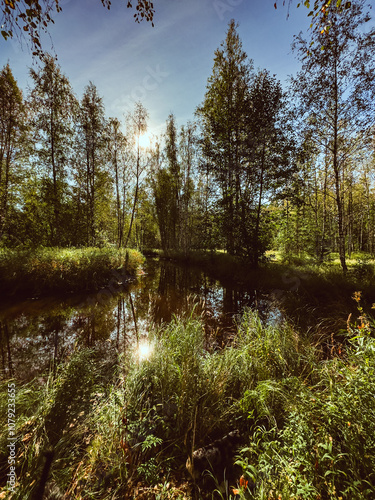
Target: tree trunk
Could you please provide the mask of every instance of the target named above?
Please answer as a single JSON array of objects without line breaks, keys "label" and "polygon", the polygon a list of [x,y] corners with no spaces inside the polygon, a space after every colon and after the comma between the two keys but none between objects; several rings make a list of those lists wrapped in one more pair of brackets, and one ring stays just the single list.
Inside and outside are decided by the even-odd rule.
[{"label": "tree trunk", "polygon": [[131,219],[127,236],[124,247],[127,247],[131,235],[135,212],[136,208],[138,199],[139,181],[140,169],[140,156],[139,143],[138,141],[137,156],[136,177],[136,185],[135,190],[134,199],[131,216]]},{"label": "tree trunk", "polygon": [[263,143],[262,152],[260,177],[259,194],[257,211],[255,232],[254,237],[253,265],[258,268],[259,262],[259,254],[260,246],[259,241],[260,219],[261,212],[263,191],[264,179],[264,173],[265,167],[264,169],[265,157],[265,143]]},{"label": "tree trunk", "polygon": [[337,58],[335,62],[334,87],[334,126],[333,149],[333,165],[335,181],[335,187],[336,203],[338,215],[338,241],[340,262],[344,275],[347,271],[345,252],[345,240],[344,223],[343,202],[341,194],[341,187],[339,166],[338,153],[338,129],[339,125],[338,114],[338,89]]},{"label": "tree trunk", "polygon": [[324,260],[325,247],[324,245],[325,239],[326,229],[327,207],[326,208],[327,192],[328,167],[328,159],[326,156],[325,163],[324,179],[323,192],[323,208],[322,221],[321,240],[319,260],[322,264]]}]

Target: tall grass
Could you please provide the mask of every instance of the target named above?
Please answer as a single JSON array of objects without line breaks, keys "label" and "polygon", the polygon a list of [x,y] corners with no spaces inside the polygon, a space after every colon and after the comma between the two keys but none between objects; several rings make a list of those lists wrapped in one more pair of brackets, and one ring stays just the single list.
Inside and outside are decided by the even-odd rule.
[{"label": "tall grass", "polygon": [[[100,456],[107,451],[104,445],[108,445],[109,451],[114,447],[119,447],[119,443],[111,434],[116,416],[120,411],[122,405],[116,394],[116,365],[106,352],[90,349],[85,349],[75,353],[65,365],[61,366],[55,378],[50,375],[47,384],[42,387],[36,381],[24,387],[16,387],[17,457],[16,461],[18,482],[15,493],[9,496],[15,499],[33,499],[41,477],[45,459],[45,453],[53,452],[54,456],[48,488],[56,491],[67,492],[88,483],[94,492],[97,485],[98,475],[90,476],[90,466],[95,449]],[[6,434],[0,442],[1,469],[2,473],[1,482],[7,492],[5,473],[8,456]],[[1,407],[6,406],[7,395],[4,390],[1,394]],[[80,476],[82,460],[86,460],[84,475]],[[2,415],[3,428],[6,429],[6,411]],[[101,440],[101,432],[105,433],[105,439]],[[76,498],[74,494],[70,498]]]},{"label": "tall grass", "polygon": [[67,292],[74,291],[95,290],[106,284],[111,278],[115,278],[119,281],[124,281],[129,277],[135,276],[137,269],[143,261],[142,255],[135,250],[127,249],[101,248],[64,249],[58,248],[43,248],[36,250],[0,249],[0,285],[2,294],[6,295],[23,294],[44,294],[52,292]]},{"label": "tall grass", "polygon": [[[283,499],[372,499],[375,495],[375,411],[373,403],[375,391],[375,343],[372,324],[361,309],[358,324],[349,326],[344,350],[328,360],[323,358],[320,350],[288,324],[264,325],[255,312],[247,311],[238,326],[238,333],[233,343],[220,350],[209,344],[199,317],[176,318],[168,325],[150,331],[146,340],[152,348],[144,358],[136,345],[118,359],[118,368],[114,370],[115,357],[109,363],[105,353],[92,350],[77,352],[47,385],[30,392],[31,386],[17,391],[18,458],[20,483],[15,498],[30,498],[40,476],[44,451],[53,448],[55,453],[49,484],[74,499],[93,498],[107,499],[132,498],[182,499],[193,498],[184,465],[191,452],[237,427],[244,441],[236,459],[245,477],[237,488],[237,498],[258,500]],[[2,471],[5,466],[6,442],[1,440]],[[201,498],[211,498],[212,491],[201,491]],[[235,498],[232,489],[222,498]]]},{"label": "tall grass", "polygon": [[[239,454],[237,463],[242,466],[244,474],[256,485],[249,498],[260,500],[273,498],[290,499],[371,499],[375,497],[375,409],[373,403],[375,391],[375,357],[374,322],[369,320],[359,303],[361,296],[357,293],[354,298],[357,302],[360,316],[358,322],[348,326],[344,351],[329,360],[322,360],[317,363],[309,380],[299,378],[289,379],[289,390],[285,391],[285,385],[278,377],[266,381],[266,385],[276,385],[288,402],[285,406],[282,420],[274,400],[267,404],[268,422],[254,421],[248,446]],[[245,394],[244,403],[250,402],[248,415],[253,416],[253,407],[259,406],[269,387],[264,388],[264,383],[259,383],[255,391]],[[244,490],[239,497],[245,498]]]}]

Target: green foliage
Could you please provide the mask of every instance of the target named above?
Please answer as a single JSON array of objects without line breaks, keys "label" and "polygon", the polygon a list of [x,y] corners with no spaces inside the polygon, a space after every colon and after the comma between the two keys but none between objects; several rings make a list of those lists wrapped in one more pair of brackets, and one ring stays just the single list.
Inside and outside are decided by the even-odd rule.
[{"label": "green foliage", "polygon": [[202,127],[202,153],[205,160],[204,170],[211,174],[218,196],[216,207],[217,223],[228,253],[246,258],[256,267],[270,242],[271,226],[265,200],[269,203],[285,179],[290,177],[293,167],[291,142],[286,133],[286,118],[283,114],[285,104],[280,83],[265,70],[253,72],[252,61],[248,61],[237,32],[237,24],[232,20],[229,25],[226,38],[215,54],[212,76],[209,78],[204,101],[197,111]]},{"label": "green foliage", "polygon": [[[254,427],[249,447],[243,449],[239,457],[239,463],[243,468],[255,481],[254,498],[261,498],[272,493],[276,497],[314,499],[318,496],[322,498],[364,499],[373,497],[375,490],[374,481],[375,442],[374,437],[374,411],[371,397],[374,392],[375,346],[374,339],[369,335],[370,331],[355,330],[350,330],[355,336],[349,340],[345,359],[333,359],[315,367],[315,382],[307,384],[299,378],[294,384],[293,390],[288,395],[289,402],[282,427],[278,426],[280,415],[276,404],[267,405],[267,415],[273,417],[274,425],[267,428]],[[265,396],[256,397],[258,405]],[[257,391],[265,392],[258,386]]]},{"label": "green foliage", "polygon": [[195,126],[190,123],[178,132],[174,116],[172,113],[168,118],[166,128],[166,144],[160,156],[158,148],[154,157],[155,171],[150,183],[152,188],[153,200],[159,230],[162,249],[167,252],[180,250],[186,252],[192,247],[195,235],[192,220],[196,220],[193,204],[194,184],[193,179],[196,174],[195,155]]},{"label": "green foliage", "polygon": [[[364,28],[370,18],[365,0],[351,1],[350,15],[346,15],[339,9],[328,9],[324,16],[326,25],[323,29],[310,31],[309,40],[303,39],[301,33],[295,40],[294,46],[302,63],[302,69],[292,83],[293,92],[299,97],[298,112],[303,120],[301,124],[305,129],[305,136],[310,138],[315,147],[315,154],[320,164],[320,171],[325,172],[324,197],[326,198],[328,186],[334,194],[338,247],[343,272],[347,272],[346,257],[346,217],[351,218],[353,203],[354,166],[366,148],[366,136],[371,133],[374,122],[374,106],[375,86],[373,57],[375,50],[371,29]],[[324,214],[323,227],[327,224],[327,214]],[[356,147],[352,148],[355,141]],[[315,182],[319,179],[316,175]]]},{"label": "green foliage", "polygon": [[243,168],[245,153],[245,145],[243,140],[246,128],[245,123],[248,103],[248,91],[252,66],[252,61],[248,61],[247,56],[242,47],[242,43],[237,32],[237,25],[233,19],[229,25],[225,41],[215,53],[215,57],[212,74],[208,81],[207,90],[203,103],[196,111],[202,122],[202,151],[207,164],[207,171],[211,173],[220,193],[219,204],[221,211],[216,213],[220,218],[220,231],[225,239],[225,248],[229,253],[234,254],[238,243],[238,236],[235,229],[241,226],[241,205],[239,189],[243,182]]},{"label": "green foliage", "polygon": [[374,275],[374,263],[372,258],[368,256],[364,256],[358,258],[353,268],[353,273],[358,280],[365,280],[372,279]]},{"label": "green foliage", "polygon": [[71,152],[73,132],[73,120],[77,103],[68,79],[61,71],[54,58],[50,55],[45,55],[43,67],[38,70],[31,69],[30,73],[34,86],[30,94],[29,104],[33,114],[33,124],[34,139],[38,146],[36,153],[36,159],[40,172],[40,210],[43,214],[48,244],[52,246],[66,243],[66,235],[63,230],[64,213],[67,207],[64,201],[69,193],[69,189],[67,181],[68,167]]}]

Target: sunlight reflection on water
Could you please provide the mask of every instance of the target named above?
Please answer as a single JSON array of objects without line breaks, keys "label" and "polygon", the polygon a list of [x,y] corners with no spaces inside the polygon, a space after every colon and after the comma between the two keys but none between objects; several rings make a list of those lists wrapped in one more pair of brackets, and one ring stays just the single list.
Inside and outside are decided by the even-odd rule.
[{"label": "sunlight reflection on water", "polygon": [[107,288],[98,292],[68,297],[49,297],[0,303],[0,376],[28,380],[45,373],[62,362],[77,348],[95,346],[109,357],[131,350],[137,363],[150,359],[155,353],[156,345],[149,341],[148,333],[161,325],[166,325],[176,317],[195,317],[203,320],[208,348],[221,348],[234,338],[243,312],[248,307],[256,308],[266,323],[275,323],[283,316],[268,296],[250,288],[224,285],[204,273],[201,269],[177,265],[171,262],[148,259],[138,280],[116,293]]},{"label": "sunlight reflection on water", "polygon": [[137,347],[136,351],[137,355],[137,359],[140,361],[144,361],[149,359],[151,356],[153,352],[154,348],[153,344],[148,341],[149,340],[143,339],[145,340],[140,341]]}]

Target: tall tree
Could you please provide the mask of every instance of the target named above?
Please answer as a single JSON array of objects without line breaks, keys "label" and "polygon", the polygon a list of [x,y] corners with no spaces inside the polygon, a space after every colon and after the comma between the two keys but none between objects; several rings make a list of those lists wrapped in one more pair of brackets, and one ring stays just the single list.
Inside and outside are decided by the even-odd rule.
[{"label": "tall tree", "polygon": [[375,38],[373,29],[366,31],[365,26],[370,17],[365,8],[365,0],[356,0],[351,3],[350,16],[343,15],[342,9],[331,7],[326,16],[326,28],[312,32],[308,41],[300,35],[296,38],[294,47],[302,64],[302,70],[293,81],[293,89],[300,99],[299,103],[303,119],[309,116],[309,126],[312,130],[312,136],[323,152],[327,148],[334,180],[335,198],[337,212],[338,244],[341,264],[344,274],[347,270],[346,259],[346,233],[344,211],[344,185],[343,181],[347,164],[359,152],[375,123]]},{"label": "tall tree", "polygon": [[179,247],[180,225],[180,215],[181,193],[181,184],[182,184],[180,163],[178,157],[177,130],[174,114],[170,114],[167,121],[166,135],[165,136],[166,142],[165,153],[167,165],[167,171],[169,174],[171,186],[171,194],[169,216],[171,247],[175,249]]},{"label": "tall tree", "polygon": [[50,55],[46,55],[43,59],[43,67],[38,70],[31,69],[30,74],[34,83],[34,87],[30,94],[30,104],[34,115],[33,124],[35,135],[36,154],[39,164],[44,167],[43,182],[43,201],[47,208],[47,216],[49,236],[49,244],[54,245],[62,243],[64,238],[62,233],[63,221],[63,210],[64,198],[68,189],[67,181],[69,160],[69,156],[72,150],[73,128],[73,122],[75,110],[77,103],[68,79],[61,71],[54,58]]},{"label": "tall tree", "polygon": [[76,194],[77,202],[83,212],[85,239],[86,245],[97,245],[101,228],[101,219],[105,214],[99,209],[102,201],[101,195],[106,196],[106,187],[109,181],[109,174],[107,170],[106,145],[106,123],[103,103],[95,85],[91,81],[86,87],[80,104],[79,119],[79,133],[77,147],[76,180],[78,188]]},{"label": "tall tree", "polygon": [[141,136],[145,134],[147,130],[148,113],[144,106],[139,102],[136,102],[133,113],[127,114],[127,137],[133,147],[133,155],[132,170],[134,181],[134,195],[128,231],[125,241],[125,246],[127,246],[131,236],[138,202],[138,198],[141,180],[141,177],[145,171],[148,163],[147,156],[147,152],[141,143]]},{"label": "tall tree", "polygon": [[24,130],[25,114],[25,109],[22,94],[8,64],[0,71],[0,236],[8,229],[8,221],[9,207],[11,195],[11,187],[14,182],[15,164],[21,153],[22,139]]},{"label": "tall tree", "polygon": [[173,199],[173,195],[171,187],[172,183],[171,182],[170,175],[163,166],[163,158],[162,149],[159,141],[157,141],[151,155],[151,171],[150,182],[152,190],[152,194],[155,208],[155,212],[159,230],[161,247],[164,251],[168,251],[171,247],[170,240],[170,216],[169,218],[170,209],[169,205]]},{"label": "tall tree", "polygon": [[182,179],[180,159],[179,154],[178,133],[174,115],[170,114],[166,122],[165,145],[164,150],[160,153],[160,149],[155,153],[153,165],[154,169],[153,182],[153,191],[162,247],[164,251],[175,250],[179,249],[180,240],[181,220]]},{"label": "tall tree", "polygon": [[226,240],[226,250],[231,254],[236,254],[241,244],[241,235],[239,231],[241,216],[241,180],[245,158],[245,140],[246,120],[248,104],[248,91],[252,68],[252,62],[248,60],[237,31],[237,24],[231,19],[226,37],[220,48],[216,50],[212,75],[208,79],[206,94],[202,105],[197,109],[197,113],[201,120],[203,136],[202,143],[202,150],[207,162],[206,167],[213,175],[221,192],[222,218],[222,230]]},{"label": "tall tree", "polygon": [[194,179],[196,172],[197,147],[196,124],[188,122],[186,126],[181,127],[179,138],[180,161],[181,167],[182,190],[180,204],[180,248],[186,253],[191,247],[194,239],[193,230],[192,203],[194,191]]},{"label": "tall tree", "polygon": [[[270,201],[280,185],[286,183],[293,172],[293,162],[290,154],[292,149],[285,125],[286,120],[283,114],[285,104],[281,84],[265,70],[259,70],[252,80],[249,90],[249,103],[246,141],[248,149],[248,165],[245,171],[244,185],[242,189],[242,222],[244,246],[248,245],[245,256],[250,257],[253,265],[257,266],[260,256],[264,253],[267,234],[265,230],[267,223],[267,214],[263,209],[264,199]],[[250,225],[246,224],[250,217]],[[266,224],[262,224],[265,217]],[[253,210],[248,209],[253,206]]]},{"label": "tall tree", "polygon": [[121,124],[117,118],[110,118],[108,124],[108,146],[110,159],[110,163],[112,168],[112,175],[114,175],[115,194],[116,198],[117,240],[117,244],[119,248],[123,245],[124,235],[125,213],[126,197],[129,184],[129,174],[127,162],[128,159],[127,142],[125,137],[121,130]]},{"label": "tall tree", "polygon": [[194,184],[193,177],[195,172],[196,156],[196,150],[195,124],[189,123],[178,131],[174,115],[170,114],[166,122],[165,145],[162,151],[156,150],[153,159],[153,174],[151,183],[153,194],[162,247],[164,251],[175,250],[186,252],[191,248],[193,241],[192,210],[191,203],[194,191]]}]

